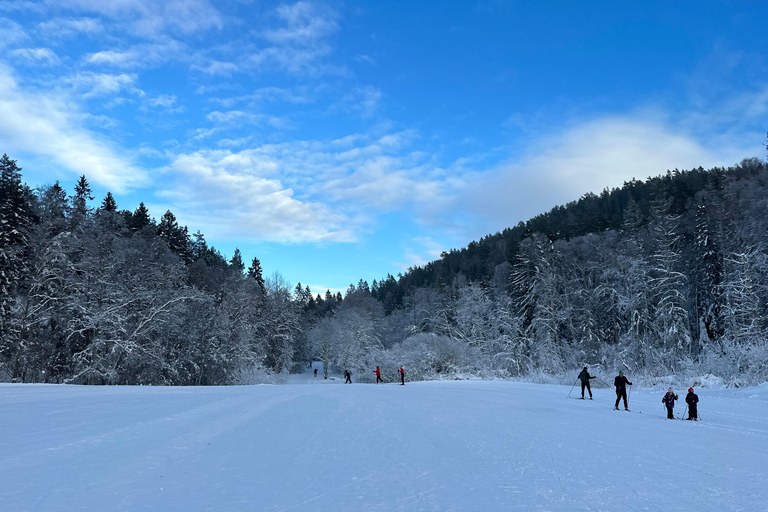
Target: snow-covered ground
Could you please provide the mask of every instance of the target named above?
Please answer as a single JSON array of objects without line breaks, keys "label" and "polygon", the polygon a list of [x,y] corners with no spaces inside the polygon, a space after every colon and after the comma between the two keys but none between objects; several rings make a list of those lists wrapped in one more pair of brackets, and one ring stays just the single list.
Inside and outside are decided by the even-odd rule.
[{"label": "snow-covered ground", "polygon": [[596,389],[593,402],[566,398],[569,387],[508,382],[458,381],[376,385],[346,385],[305,375],[292,378],[290,385],[203,388],[91,387],[0,384],[0,511],[105,511],[128,510],[187,511],[532,511],[691,511],[768,510],[768,385],[746,389],[699,389],[701,422],[666,421],[659,391],[634,390],[630,398],[631,413],[612,411],[614,392]]}]

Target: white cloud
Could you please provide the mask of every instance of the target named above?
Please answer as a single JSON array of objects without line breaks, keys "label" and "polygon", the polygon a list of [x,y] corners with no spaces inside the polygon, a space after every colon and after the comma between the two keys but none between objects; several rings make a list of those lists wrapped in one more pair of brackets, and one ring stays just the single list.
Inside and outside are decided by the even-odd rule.
[{"label": "white cloud", "polygon": [[250,57],[249,63],[257,68],[275,67],[293,74],[306,74],[317,75],[324,74],[349,75],[349,70],[344,67],[339,67],[328,64],[324,59],[332,53],[332,46],[325,40],[338,30],[337,14],[329,8],[308,2],[301,1],[292,5],[281,5],[276,10],[276,14],[283,26],[262,32],[262,37],[274,45],[254,52]]},{"label": "white cloud", "polygon": [[751,153],[748,145],[733,143],[714,137],[708,138],[713,144],[707,148],[690,134],[657,114],[642,113],[628,116],[608,116],[580,123],[558,133],[550,134],[531,143],[523,157],[488,171],[465,175],[466,196],[459,197],[457,202],[469,205],[467,212],[483,216],[487,221],[475,221],[474,237],[478,236],[478,226],[484,226],[486,232],[492,232],[526,220],[555,206],[577,199],[587,192],[600,192],[605,188],[617,187],[634,178],[641,179],[662,174],[668,169],[723,166],[734,164]]},{"label": "white cloud", "polygon": [[86,174],[90,181],[110,188],[115,192],[121,192],[145,182],[147,178],[145,172],[119,153],[111,144],[93,132],[83,128],[82,123],[89,118],[65,97],[48,93],[29,93],[22,90],[8,68],[0,67],[0,124],[0,145],[10,153],[26,152],[44,157],[57,163],[63,168],[77,174]]},{"label": "white cloud", "polygon": [[28,36],[21,26],[12,20],[0,17],[0,49],[4,48],[25,40],[28,39]]},{"label": "white cloud", "polygon": [[185,46],[173,39],[163,43],[136,45],[125,50],[106,50],[88,54],[84,58],[90,64],[108,66],[126,69],[130,69],[154,67],[172,60],[185,58]]},{"label": "white cloud", "polygon": [[255,90],[250,94],[235,97],[225,98],[212,98],[211,101],[219,104],[226,108],[229,108],[238,103],[257,104],[270,101],[272,102],[281,101],[294,104],[305,104],[314,101],[304,92],[297,91],[295,92],[287,89],[276,87],[263,87]]},{"label": "white cloud", "polygon": [[206,66],[194,65],[190,68],[204,73],[213,76],[229,76],[238,71],[239,66],[231,62],[225,62],[213,60]]},{"label": "white cloud", "polygon": [[136,34],[152,37],[160,36],[168,30],[189,34],[205,30],[223,27],[223,20],[220,13],[206,0],[108,0],[45,0],[50,6],[60,9],[73,9],[94,12],[117,20],[123,25],[130,26]]},{"label": "white cloud", "polygon": [[233,154],[228,151],[202,151],[191,154],[182,154],[175,159],[170,168],[173,173],[174,185],[160,195],[169,201],[171,207],[185,223],[204,227],[206,233],[213,238],[257,239],[280,242],[345,242],[354,240],[347,218],[318,202],[303,201],[295,198],[293,190],[284,186],[279,180],[264,177],[274,171],[275,163],[252,153]]},{"label": "white cloud", "polygon": [[342,101],[342,105],[349,109],[359,113],[364,118],[369,118],[373,116],[377,109],[379,102],[382,97],[382,92],[377,88],[370,86],[358,87],[343,97]]},{"label": "white cloud", "polygon": [[278,29],[265,31],[263,35],[268,40],[277,44],[295,43],[304,45],[313,43],[319,39],[329,36],[338,30],[339,26],[336,20],[337,14],[328,8],[307,2],[301,1],[293,5],[281,5],[276,10],[277,15],[286,25]]},{"label": "white cloud", "polygon": [[137,78],[134,74],[121,74],[117,75],[91,72],[82,72],[63,78],[64,82],[69,83],[75,91],[81,92],[83,98],[88,99],[119,94],[123,90],[138,96],[143,96],[145,93],[135,86]]},{"label": "white cloud", "polygon": [[56,53],[47,48],[26,48],[22,49],[18,49],[11,52],[11,55],[19,59],[30,62],[50,66],[56,65],[60,63],[60,60]]},{"label": "white cloud", "polygon": [[79,18],[65,17],[57,17],[41,23],[37,25],[38,31],[43,35],[62,39],[74,37],[81,34],[90,35],[100,34],[104,32],[104,27],[99,19],[84,17]]}]

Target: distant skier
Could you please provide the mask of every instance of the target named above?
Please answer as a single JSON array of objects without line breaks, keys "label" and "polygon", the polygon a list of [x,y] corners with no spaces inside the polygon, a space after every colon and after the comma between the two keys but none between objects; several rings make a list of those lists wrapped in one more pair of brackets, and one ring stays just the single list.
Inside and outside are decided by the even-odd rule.
[{"label": "distant skier", "polygon": [[314,370],[314,375],[315,379],[317,376],[318,370],[316,367]]},{"label": "distant skier", "polygon": [[689,388],[688,393],[685,400],[688,405],[688,409],[689,413],[687,420],[691,420],[698,421],[697,406],[699,400],[698,396],[695,394],[693,388]]},{"label": "distant skier", "polygon": [[404,370],[402,366],[399,369],[400,376],[401,380],[401,385],[404,385]]},{"label": "distant skier", "polygon": [[669,387],[667,392],[662,399],[662,402],[666,405],[667,411],[667,419],[674,419],[673,411],[675,402],[679,397],[673,391],[672,387]]},{"label": "distant skier", "polygon": [[345,383],[352,383],[351,378],[351,373],[347,370],[344,371]]},{"label": "distant skier", "polygon": [[381,372],[379,367],[377,366],[375,371],[376,377],[376,384],[379,384],[377,383],[382,382],[383,384],[383,380],[381,378]]},{"label": "distant skier", "polygon": [[618,410],[619,402],[623,398],[625,411],[628,411],[627,394],[626,385],[633,385],[627,379],[623,372],[624,371],[619,371],[619,375],[614,379],[614,385],[616,390],[617,398],[615,404],[615,410]]},{"label": "distant skier", "polygon": [[590,376],[588,372],[588,368],[586,365],[578,376],[578,378],[581,382],[581,399],[585,398],[584,392],[586,387],[587,391],[588,389],[590,399],[593,399],[589,380],[597,377],[593,376]]}]

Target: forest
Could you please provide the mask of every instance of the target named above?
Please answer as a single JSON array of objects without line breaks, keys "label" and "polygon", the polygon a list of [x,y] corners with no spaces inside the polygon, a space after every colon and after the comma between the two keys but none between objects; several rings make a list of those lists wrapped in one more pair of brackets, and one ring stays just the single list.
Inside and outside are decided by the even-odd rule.
[{"label": "forest", "polygon": [[671,375],[716,376],[728,385],[750,385],[768,380],[768,165],[755,157],[728,168],[677,170],[584,197],[456,250],[444,252],[440,259],[400,275],[350,285],[345,294],[316,293],[300,283],[293,287],[278,272],[265,278],[257,257],[246,266],[238,250],[229,260],[207,243],[202,232],[189,233],[169,210],[157,222],[142,202],[135,211],[120,210],[110,192],[96,207],[87,178],[82,175],[70,195],[59,183],[34,189],[24,184],[20,166],[5,154],[0,164],[0,381],[89,384],[218,385],[276,382],[314,361],[323,361],[324,375],[347,368],[358,382],[373,382],[373,367],[382,367],[384,380],[395,381],[395,369],[403,364],[410,380],[450,378],[505,378],[568,375],[587,363],[611,371],[622,369],[649,379]]}]

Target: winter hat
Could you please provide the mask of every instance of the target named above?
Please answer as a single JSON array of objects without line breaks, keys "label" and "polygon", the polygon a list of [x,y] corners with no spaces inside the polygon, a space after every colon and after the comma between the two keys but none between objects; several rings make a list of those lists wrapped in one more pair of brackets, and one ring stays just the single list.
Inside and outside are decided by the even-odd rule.
[{"label": "winter hat", "polygon": [[669,393],[672,393],[673,391],[672,387],[669,387],[668,390]]},{"label": "winter hat", "polygon": [[586,365],[583,369],[583,370],[587,370],[588,368]]},{"label": "winter hat", "polygon": [[690,393],[693,393],[694,391],[692,387],[688,389],[689,394]]},{"label": "winter hat", "polygon": [[622,375],[624,373],[623,370],[620,370],[619,373],[619,375]]}]

